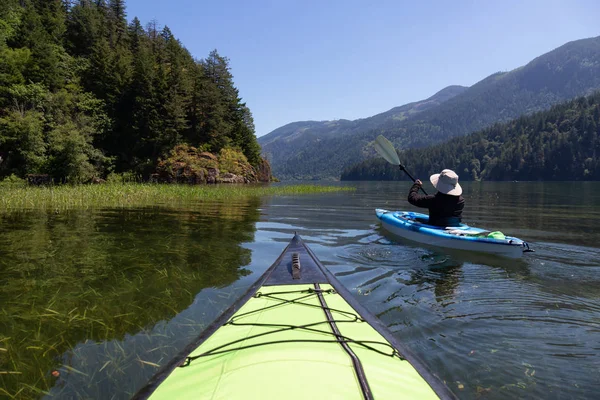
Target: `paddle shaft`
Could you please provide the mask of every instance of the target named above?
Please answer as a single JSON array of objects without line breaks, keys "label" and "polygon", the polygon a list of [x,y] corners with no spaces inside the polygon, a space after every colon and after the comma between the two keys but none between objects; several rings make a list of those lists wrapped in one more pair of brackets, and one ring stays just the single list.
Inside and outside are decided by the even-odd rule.
[{"label": "paddle shaft", "polygon": [[[405,172],[412,181],[415,182],[415,178],[407,171],[400,161],[397,153],[395,148],[391,142],[382,135],[379,135],[375,140],[374,148],[386,161],[394,165],[398,165],[401,170]],[[421,185],[420,188],[426,196],[427,194]]]},{"label": "paddle shaft", "polygon": [[[416,182],[416,180],[406,169],[401,163],[399,166],[399,167],[401,170],[405,172],[410,179],[414,182]],[[422,186],[420,186],[420,188],[425,195],[428,195]]]}]

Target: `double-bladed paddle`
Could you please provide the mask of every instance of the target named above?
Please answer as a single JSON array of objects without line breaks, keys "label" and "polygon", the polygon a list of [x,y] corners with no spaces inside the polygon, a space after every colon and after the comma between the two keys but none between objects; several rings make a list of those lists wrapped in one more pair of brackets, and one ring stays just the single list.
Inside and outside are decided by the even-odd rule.
[{"label": "double-bladed paddle", "polygon": [[[414,182],[416,181],[414,177],[410,174],[402,164],[394,147],[392,143],[382,135],[379,135],[375,140],[374,146],[376,151],[387,161],[392,164],[399,166],[400,169],[405,172],[410,179]],[[421,185],[420,188],[426,196],[427,194]]]}]

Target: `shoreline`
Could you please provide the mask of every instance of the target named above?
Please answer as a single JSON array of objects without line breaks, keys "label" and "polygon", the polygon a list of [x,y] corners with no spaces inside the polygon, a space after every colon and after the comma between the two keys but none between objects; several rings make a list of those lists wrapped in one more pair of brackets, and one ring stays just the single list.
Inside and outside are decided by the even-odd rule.
[{"label": "shoreline", "polygon": [[353,188],[304,184],[279,186],[268,186],[264,184],[249,185],[251,184],[235,185],[230,184],[218,185],[153,184],[149,183],[110,183],[101,185],[26,186],[4,185],[0,195],[0,213],[36,210],[54,210],[85,209],[107,207],[124,208],[148,206],[179,206],[187,203],[192,204],[199,201],[212,200],[229,200],[250,197],[298,195],[328,193],[354,190]]}]

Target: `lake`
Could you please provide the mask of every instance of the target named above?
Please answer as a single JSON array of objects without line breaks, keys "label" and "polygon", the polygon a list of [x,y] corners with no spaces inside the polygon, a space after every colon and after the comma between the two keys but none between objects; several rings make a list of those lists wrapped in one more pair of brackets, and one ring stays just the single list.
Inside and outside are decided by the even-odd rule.
[{"label": "lake", "polygon": [[0,214],[0,397],[105,398],[128,399],[154,372],[189,342],[247,289],[281,252],[296,231],[323,262],[368,310],[372,311],[462,399],[500,399],[520,397],[547,399],[597,398],[600,353],[600,183],[485,182],[464,184],[464,222],[525,239],[535,251],[518,260],[427,247],[388,235],[379,225],[373,209],[418,210],[406,202],[409,182],[343,182],[338,185],[357,187],[354,192],[201,202],[181,208],[102,209]]}]

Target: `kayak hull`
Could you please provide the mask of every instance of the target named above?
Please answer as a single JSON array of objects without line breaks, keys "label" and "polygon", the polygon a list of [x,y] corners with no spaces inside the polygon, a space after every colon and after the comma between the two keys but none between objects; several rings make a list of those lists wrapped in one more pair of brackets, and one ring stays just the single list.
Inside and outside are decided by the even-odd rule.
[{"label": "kayak hull", "polygon": [[381,222],[383,228],[397,236],[421,243],[433,246],[498,255],[510,258],[518,258],[522,256],[524,251],[529,250],[527,243],[517,238],[508,236],[504,239],[497,239],[482,237],[488,231],[463,224],[457,227],[435,227],[422,222],[428,220],[428,215],[419,213],[402,211],[390,211],[382,209],[376,209],[377,216]]},{"label": "kayak hull", "polygon": [[133,398],[255,399],[302,399],[314,397],[317,393],[328,398],[360,399],[387,398],[427,399],[432,398],[455,398],[454,394],[413,354],[401,344],[381,322],[361,306],[353,297],[320,262],[297,234],[277,260],[240,299],[192,343],[163,368]]}]

